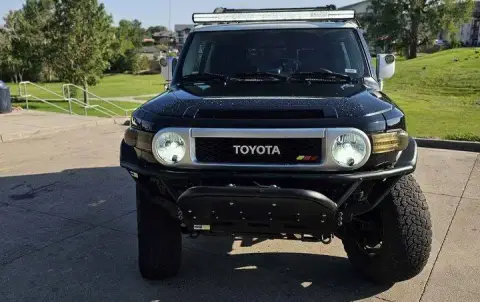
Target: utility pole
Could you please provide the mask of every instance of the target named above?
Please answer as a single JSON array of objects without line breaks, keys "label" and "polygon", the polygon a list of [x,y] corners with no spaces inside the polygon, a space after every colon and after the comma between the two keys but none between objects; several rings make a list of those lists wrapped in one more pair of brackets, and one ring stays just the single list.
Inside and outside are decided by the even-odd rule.
[{"label": "utility pole", "polygon": [[168,44],[169,48],[168,47],[168,51],[170,54],[173,49],[173,45],[172,41],[174,38],[174,31],[172,27],[171,21],[172,5],[172,0],[169,0],[169,10],[168,23],[168,27],[170,32]]},{"label": "utility pole", "polygon": [[171,81],[172,73],[171,59],[170,54],[172,53],[173,49],[173,45],[174,35],[174,31],[172,27],[171,21],[172,5],[172,0],[169,0],[169,8],[168,27],[170,32],[168,44],[168,51],[167,55],[168,65],[168,75],[166,79],[167,83],[167,87],[168,87]]},{"label": "utility pole", "polygon": [[172,2],[173,1],[169,0],[169,22],[168,20],[169,24],[168,25],[170,30],[173,31],[171,27],[171,16],[172,6]]}]

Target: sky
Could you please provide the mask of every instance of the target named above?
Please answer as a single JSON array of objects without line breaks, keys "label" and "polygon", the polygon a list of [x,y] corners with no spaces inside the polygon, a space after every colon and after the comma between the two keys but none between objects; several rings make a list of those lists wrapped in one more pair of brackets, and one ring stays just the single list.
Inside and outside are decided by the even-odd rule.
[{"label": "sky", "polygon": [[[216,7],[239,8],[258,8],[281,7],[307,7],[334,4],[338,7],[358,2],[359,0],[290,0],[252,0],[248,1],[234,0],[171,0],[171,21],[169,22],[169,0],[98,0],[104,3],[108,12],[112,14],[116,23],[122,19],[139,19],[145,27],[156,25],[163,25],[172,28],[176,24],[188,24],[192,23],[192,13],[197,12],[212,12]],[[1,24],[3,24],[3,17],[9,10],[21,8],[25,0],[0,0],[0,16],[2,16]]]}]

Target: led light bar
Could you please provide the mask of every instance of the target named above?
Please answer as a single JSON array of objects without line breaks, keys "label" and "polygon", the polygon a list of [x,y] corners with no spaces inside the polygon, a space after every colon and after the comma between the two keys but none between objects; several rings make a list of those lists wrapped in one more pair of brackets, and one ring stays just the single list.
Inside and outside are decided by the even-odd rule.
[{"label": "led light bar", "polygon": [[334,11],[286,11],[252,12],[224,13],[196,13],[192,15],[193,23],[210,23],[233,22],[253,22],[258,21],[262,22],[275,21],[304,21],[327,20],[338,20],[355,19],[355,10],[343,10],[345,11],[336,10]]}]

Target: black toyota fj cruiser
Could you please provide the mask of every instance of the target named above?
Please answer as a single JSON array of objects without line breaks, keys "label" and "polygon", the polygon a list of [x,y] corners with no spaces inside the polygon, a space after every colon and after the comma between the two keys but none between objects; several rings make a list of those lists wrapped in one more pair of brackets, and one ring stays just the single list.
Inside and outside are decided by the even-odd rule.
[{"label": "black toyota fj cruiser", "polygon": [[181,263],[182,235],[229,235],[289,239],[330,243],[334,236],[340,238],[354,267],[375,282],[392,283],[412,278],[422,271],[430,254],[432,233],[430,217],[425,197],[412,175],[417,162],[417,144],[407,133],[404,113],[382,90],[382,81],[394,74],[395,59],[394,55],[377,55],[377,63],[373,64],[366,42],[352,11],[340,11],[330,6],[318,8],[248,10],[217,9],[212,13],[192,15],[196,25],[188,37],[175,65],[171,83],[165,92],[144,104],[132,114],[131,123],[121,143],[120,162],[136,182],[139,264],[141,274],[148,279],[162,279],[176,275]]}]

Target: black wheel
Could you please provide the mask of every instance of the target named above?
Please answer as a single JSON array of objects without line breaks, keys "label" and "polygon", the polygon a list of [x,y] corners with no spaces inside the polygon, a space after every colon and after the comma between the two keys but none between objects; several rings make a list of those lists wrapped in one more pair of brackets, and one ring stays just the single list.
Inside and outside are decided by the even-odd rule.
[{"label": "black wheel", "polygon": [[180,222],[168,216],[167,212],[160,207],[149,200],[137,185],[137,216],[138,238],[138,257],[140,273],[145,278],[151,280],[159,280],[175,276],[179,271],[181,263],[182,239]]},{"label": "black wheel", "polygon": [[372,281],[383,284],[391,284],[411,279],[420,273],[427,263],[431,249],[432,235],[430,215],[426,201],[420,187],[412,176],[408,175],[401,178],[377,208],[371,212],[354,218],[352,222],[346,225],[346,236],[342,239],[345,250],[353,266],[366,277]]}]

